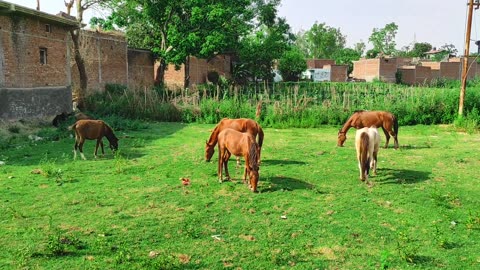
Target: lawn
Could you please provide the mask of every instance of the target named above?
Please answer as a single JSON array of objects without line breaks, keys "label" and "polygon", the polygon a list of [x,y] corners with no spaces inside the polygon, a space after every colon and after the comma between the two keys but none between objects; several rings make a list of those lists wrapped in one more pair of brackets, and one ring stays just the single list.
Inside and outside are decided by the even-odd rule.
[{"label": "lawn", "polygon": [[[167,123],[152,123],[144,130],[118,132],[120,151],[114,156],[108,149],[104,157],[93,159],[94,142],[88,140],[84,148],[87,160],[73,160],[73,139],[21,143],[0,153],[0,190],[1,197],[0,217],[0,269],[303,269],[480,269],[480,178],[478,174],[480,166],[480,135],[457,132],[451,126],[401,126],[399,133],[400,150],[393,150],[393,139],[388,149],[379,149],[378,175],[370,178],[374,184],[371,188],[360,181],[354,146],[354,129],[349,130],[345,147],[336,147],[337,127],[328,126],[314,129],[281,129],[265,128],[265,138],[260,172],[259,193],[251,193],[241,180],[244,168],[236,168],[233,157],[229,164],[232,181],[220,184],[217,179],[217,152],[210,163],[204,162],[204,146],[214,125]],[[183,186],[181,178],[188,178],[191,184]],[[382,146],[386,138],[380,130]]]}]

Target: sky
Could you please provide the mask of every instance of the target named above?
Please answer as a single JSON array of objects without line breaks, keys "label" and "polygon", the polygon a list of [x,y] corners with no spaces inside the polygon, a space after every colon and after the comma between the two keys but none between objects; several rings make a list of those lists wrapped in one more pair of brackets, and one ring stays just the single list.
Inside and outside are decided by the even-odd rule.
[{"label": "sky", "polygon": [[[393,22],[398,26],[398,30],[395,41],[398,49],[416,42],[426,42],[438,48],[446,44],[453,44],[460,55],[464,55],[467,11],[468,0],[459,1],[417,0],[336,0],[282,0],[279,9],[278,16],[286,18],[294,33],[300,30],[309,30],[315,22],[322,23],[334,28],[339,28],[341,33],[346,36],[347,47],[351,47],[356,43],[363,41],[367,45],[367,49],[372,48],[368,40],[374,28],[382,28],[386,25]],[[40,0],[40,10],[52,14],[56,14],[60,11],[65,11],[64,0]],[[472,23],[471,40],[480,40],[480,10],[474,10]],[[99,10],[87,10],[84,20],[86,24],[92,16],[104,17],[109,13]],[[36,0],[7,0],[5,1],[36,9]],[[473,41],[470,44],[470,52],[476,52],[477,48]]]}]

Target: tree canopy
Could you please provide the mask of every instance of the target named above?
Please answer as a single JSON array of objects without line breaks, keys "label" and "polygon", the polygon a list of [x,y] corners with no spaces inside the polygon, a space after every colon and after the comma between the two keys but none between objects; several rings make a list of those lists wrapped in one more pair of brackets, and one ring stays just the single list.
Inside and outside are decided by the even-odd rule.
[{"label": "tree canopy", "polygon": [[385,55],[394,55],[395,51],[396,44],[395,39],[398,27],[394,22],[388,24],[383,28],[374,28],[370,37],[369,36],[369,40],[373,45],[372,53],[376,51]]}]

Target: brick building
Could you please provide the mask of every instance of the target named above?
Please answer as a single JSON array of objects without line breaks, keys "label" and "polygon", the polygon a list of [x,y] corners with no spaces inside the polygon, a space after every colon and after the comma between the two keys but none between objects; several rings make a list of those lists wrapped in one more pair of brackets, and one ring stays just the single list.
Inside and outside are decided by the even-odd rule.
[{"label": "brick building", "polygon": [[71,52],[69,48],[69,38],[68,34],[70,30],[78,27],[78,23],[75,21],[41,12],[3,1],[0,1],[0,118],[5,119],[26,118],[48,116],[64,111],[71,111],[71,83],[70,62]]},{"label": "brick building", "polygon": [[[207,74],[211,71],[215,71],[221,76],[228,78],[231,78],[232,66],[232,57],[227,54],[221,54],[209,59],[201,59],[194,57],[189,57],[189,80],[190,86],[206,83],[207,81]],[[185,72],[185,65],[181,65],[177,70],[174,65],[170,64],[165,71],[164,77],[164,81],[167,86],[171,88],[183,88],[184,86],[186,73]],[[157,62],[155,65],[155,70],[159,67]]]},{"label": "brick building", "polygon": [[[0,0],[0,118],[9,119],[47,117],[72,110],[72,92],[79,84],[78,70],[73,55],[73,45],[69,32],[79,27],[78,22],[73,18],[53,15]],[[150,51],[128,48],[124,35],[117,33],[105,33],[94,31],[82,30],[80,42],[80,49],[85,61],[88,79],[88,91],[102,91],[107,83],[123,84],[133,88],[151,87],[153,83],[153,55]]]},{"label": "brick building", "polygon": [[[354,62],[354,68],[352,74],[354,78],[366,80],[368,82],[378,79],[382,81],[395,83],[397,71],[400,75],[402,83],[413,85],[428,83],[434,79],[441,78],[458,80],[461,79],[463,64],[462,58],[451,58],[447,61],[441,62],[435,62],[428,60],[421,60],[414,63],[413,58],[377,58],[373,59],[361,59]],[[468,78],[470,79],[480,75],[480,67],[473,57],[468,59]]]},{"label": "brick building", "polygon": [[323,73],[328,74],[328,78],[325,78],[326,81],[339,82],[343,82],[347,81],[348,77],[348,65],[339,65],[335,64],[335,60],[329,59],[307,59],[307,71],[313,74],[319,69],[326,72]]}]

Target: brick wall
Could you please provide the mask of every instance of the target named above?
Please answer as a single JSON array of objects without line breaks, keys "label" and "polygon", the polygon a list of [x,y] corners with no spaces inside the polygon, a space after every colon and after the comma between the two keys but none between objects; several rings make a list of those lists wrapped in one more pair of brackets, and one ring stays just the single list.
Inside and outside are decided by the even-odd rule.
[{"label": "brick wall", "polygon": [[395,74],[397,71],[397,59],[395,58],[380,58],[379,61],[380,66],[379,67],[379,78],[381,81],[395,83],[396,81]]},{"label": "brick wall", "polygon": [[348,66],[346,65],[324,65],[325,70],[326,69],[330,69],[331,70],[330,77],[330,81],[335,82],[344,82],[347,80],[348,76]]},{"label": "brick wall", "polygon": [[[61,86],[70,85],[70,72],[68,61],[70,52],[67,45],[68,29],[60,24],[44,21],[39,18],[16,16],[0,16],[0,58],[2,67],[0,73],[0,87],[19,88],[24,88],[48,86]],[[40,49],[46,50],[46,64],[40,63]],[[46,25],[50,25],[50,32],[46,32]]]},{"label": "brick wall", "polygon": [[353,61],[354,66],[352,74],[354,78],[366,80],[368,82],[374,81],[372,80],[380,77],[380,60],[378,59],[361,59],[358,61]]},{"label": "brick wall", "polygon": [[[219,75],[227,78],[231,78],[231,56],[227,55],[218,55],[213,58],[208,60],[206,59],[201,59],[194,57],[190,57],[190,68],[189,73],[191,86],[198,84],[207,83],[207,76],[208,72],[212,71],[216,71]],[[184,84],[185,74],[185,66],[181,64],[180,69],[176,70],[174,65],[168,65],[164,78],[165,84],[170,87],[183,88]],[[155,70],[159,67],[157,62],[155,65]]]},{"label": "brick wall", "polygon": [[409,85],[413,85],[415,82],[415,76],[416,78],[415,71],[415,67],[413,66],[405,66],[397,68],[399,73],[400,71],[401,77],[401,82]]},{"label": "brick wall", "polygon": [[[80,41],[81,52],[84,59],[87,72],[88,82],[88,92],[98,91],[102,91],[106,84],[120,84],[127,85],[128,77],[128,67],[127,63],[128,57],[126,40],[124,36],[114,33],[113,34],[96,32],[86,30],[82,30]],[[72,55],[70,62],[73,80],[72,85],[74,90],[78,89],[79,81],[79,75],[75,60]]]},{"label": "brick wall", "polygon": [[153,55],[149,50],[144,50],[128,49],[128,84],[129,88],[149,88],[153,86],[154,68],[154,62]]},{"label": "brick wall", "polygon": [[317,68],[321,69],[325,67],[323,66],[330,65],[335,65],[335,60],[329,59],[307,59],[307,69],[313,69]]}]

